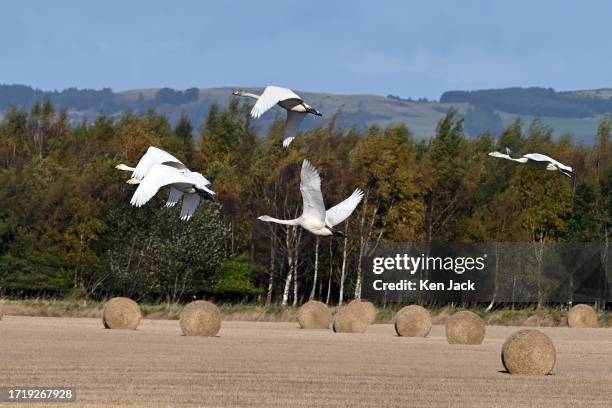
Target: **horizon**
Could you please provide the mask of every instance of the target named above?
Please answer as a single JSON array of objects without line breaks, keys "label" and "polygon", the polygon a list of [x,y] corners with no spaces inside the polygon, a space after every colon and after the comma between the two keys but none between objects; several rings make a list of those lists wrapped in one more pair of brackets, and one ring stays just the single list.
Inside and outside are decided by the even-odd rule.
[{"label": "horizon", "polygon": [[[224,89],[242,89],[246,90],[253,89],[263,89],[268,85],[284,86],[277,84],[270,84],[258,86],[248,85],[241,86],[223,85],[214,85],[206,87],[187,86],[183,88],[161,87],[134,88],[122,90],[115,89],[109,86],[96,88],[88,88],[76,86],[65,87],[65,88],[46,89],[23,83],[0,83],[0,86],[22,86],[29,87],[35,91],[48,92],[62,92],[70,89],[99,91],[103,89],[110,89],[114,94],[147,91],[157,91],[164,88],[168,88],[177,91],[184,91],[191,88],[196,88],[199,90]],[[586,89],[567,89],[561,90],[550,87],[538,86],[524,86],[516,85],[499,88],[456,89],[448,89],[443,91],[438,97],[426,98],[429,102],[439,102],[440,98],[445,92],[452,91],[466,92],[477,91],[506,90],[504,89],[528,89],[533,88],[538,89],[551,89],[555,92],[559,93],[566,92],[582,92],[612,90],[612,86],[608,87],[604,86]],[[300,92],[335,95],[340,96],[377,96],[381,97],[398,96],[403,99],[410,98],[414,100],[421,97],[410,95],[403,95],[367,93],[360,92],[350,93],[336,93],[324,91],[315,91],[308,89],[294,89],[294,91]]]},{"label": "horizon", "polygon": [[7,5],[0,19],[0,49],[4,58],[0,82],[24,84],[43,90],[110,88],[117,92],[139,89],[174,88],[210,88],[234,84],[239,87],[255,84],[276,84],[299,90],[345,95],[396,95],[400,97],[437,99],[446,90],[472,90],[535,86],[563,91],[606,88],[611,58],[605,50],[610,48],[605,30],[612,6],[605,1],[592,2],[588,8],[580,8],[577,1],[514,2],[510,5],[471,1],[459,4],[446,0],[424,5],[392,1],[384,8],[362,1],[345,5],[312,1],[302,8],[276,1],[264,5],[245,3],[231,9],[223,5],[186,2],[176,6],[157,1],[124,4],[114,0],[102,6],[70,1],[36,4],[37,13],[32,13],[32,1]]}]

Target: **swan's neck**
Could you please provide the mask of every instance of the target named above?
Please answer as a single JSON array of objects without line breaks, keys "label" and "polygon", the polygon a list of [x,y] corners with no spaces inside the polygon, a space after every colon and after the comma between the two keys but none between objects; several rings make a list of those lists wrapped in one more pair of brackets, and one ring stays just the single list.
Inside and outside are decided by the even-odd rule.
[{"label": "swan's neck", "polygon": [[243,92],[242,91],[241,96],[245,96],[250,97],[255,99],[259,99],[260,96],[252,93],[247,92]]},{"label": "swan's neck", "polygon": [[499,152],[493,152],[489,154],[489,155],[493,157],[501,158],[521,163],[526,163],[527,159],[523,157],[514,158],[507,154],[506,154]]},{"label": "swan's neck", "polygon": [[127,166],[128,165],[122,164],[118,164],[115,168],[122,171],[135,171],[135,168]]},{"label": "swan's neck", "polygon": [[263,218],[262,221],[278,223],[278,224],[291,225],[299,225],[299,218],[287,220],[283,220],[272,217],[266,216],[268,217]]}]

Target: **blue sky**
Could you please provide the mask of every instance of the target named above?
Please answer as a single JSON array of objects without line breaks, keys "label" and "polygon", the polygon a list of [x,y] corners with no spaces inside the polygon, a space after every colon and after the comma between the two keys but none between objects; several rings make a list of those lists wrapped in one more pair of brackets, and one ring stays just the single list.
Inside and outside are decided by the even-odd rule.
[{"label": "blue sky", "polygon": [[611,87],[612,47],[610,24],[612,2],[600,1],[427,1],[246,1],[96,1],[5,1],[0,16],[0,83],[22,83],[46,90],[70,87],[91,88],[111,87],[115,90],[169,86],[175,88],[278,84],[301,90],[348,94],[394,94],[402,96],[438,98],[442,91],[453,89],[476,89],[515,86],[546,86],[560,90]]}]

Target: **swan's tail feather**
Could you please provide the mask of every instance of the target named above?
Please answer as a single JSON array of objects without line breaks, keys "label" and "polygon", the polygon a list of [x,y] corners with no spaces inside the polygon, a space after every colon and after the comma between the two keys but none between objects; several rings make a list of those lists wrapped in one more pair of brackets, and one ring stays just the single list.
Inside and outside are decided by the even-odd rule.
[{"label": "swan's tail feather", "polygon": [[285,148],[289,146],[295,138],[296,137],[288,137],[283,140],[283,147],[285,147]]}]

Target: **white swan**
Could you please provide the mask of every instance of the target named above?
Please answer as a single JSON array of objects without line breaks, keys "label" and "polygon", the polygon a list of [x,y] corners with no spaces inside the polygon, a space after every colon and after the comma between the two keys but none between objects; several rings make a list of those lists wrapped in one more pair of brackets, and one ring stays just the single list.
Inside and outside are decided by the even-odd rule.
[{"label": "white swan", "polygon": [[263,221],[289,225],[298,225],[316,235],[323,236],[337,236],[346,237],[346,235],[341,231],[333,227],[340,223],[350,216],[363,197],[363,193],[360,189],[356,189],[349,197],[340,203],[326,211],[321,191],[321,179],[316,169],[308,160],[304,160],[302,166],[300,175],[301,179],[300,184],[300,189],[303,201],[303,212],[301,216],[295,219],[289,220],[281,220],[266,215],[258,217],[259,220]]},{"label": "white swan", "polygon": [[179,159],[167,152],[161,149],[151,146],[150,146],[145,154],[141,158],[135,168],[122,164],[118,164],[115,168],[124,171],[132,171],[132,179],[141,180],[144,178],[154,165],[159,164],[165,164],[180,169],[185,169],[186,167]]},{"label": "white swan", "polygon": [[199,173],[190,171],[187,169],[179,169],[163,164],[155,164],[142,180],[129,179],[128,183],[139,185],[132,197],[130,203],[136,207],[140,207],[150,200],[163,186],[171,186],[170,194],[166,206],[170,207],[174,205],[182,198],[183,201],[180,216],[180,220],[187,220],[192,217],[199,205],[201,198],[213,200],[215,193],[207,187],[211,184],[206,178]]},{"label": "white swan", "polygon": [[184,221],[192,217],[199,205],[201,197],[207,199],[213,200],[215,193],[207,187],[212,184],[202,174],[190,171],[182,162],[172,155],[160,149],[150,146],[135,168],[122,164],[115,166],[119,170],[132,172],[132,178],[126,182],[130,184],[140,184],[131,200],[131,204],[137,207],[142,206],[152,198],[160,188],[167,185],[171,186],[169,197],[166,203],[166,207],[174,207],[181,199],[183,200],[180,217]]},{"label": "white swan", "polygon": [[529,153],[521,156],[515,155],[513,153],[509,148],[506,148],[506,154],[495,151],[488,154],[488,155],[493,157],[502,158],[524,164],[528,164],[535,167],[545,169],[549,171],[558,171],[571,178],[574,174],[572,167],[563,164],[543,154],[535,153]]},{"label": "white swan", "polygon": [[318,116],[322,116],[321,113],[304,102],[303,99],[290,89],[276,86],[267,86],[261,96],[240,90],[234,91],[232,95],[250,97],[256,99],[257,101],[251,111],[251,116],[256,119],[262,116],[264,113],[275,105],[278,105],[287,111],[287,116],[285,130],[285,138],[282,146],[287,147],[293,140],[300,124],[308,113]]}]

